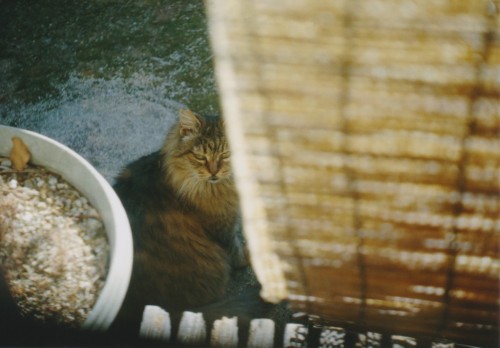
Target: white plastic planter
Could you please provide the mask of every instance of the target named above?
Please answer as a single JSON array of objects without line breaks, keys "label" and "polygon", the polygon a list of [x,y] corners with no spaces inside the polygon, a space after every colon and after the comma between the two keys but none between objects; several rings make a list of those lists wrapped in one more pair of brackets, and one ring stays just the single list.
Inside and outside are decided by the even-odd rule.
[{"label": "white plastic planter", "polygon": [[97,171],[94,167],[79,155],[67,147],[47,137],[33,132],[0,125],[0,155],[6,156],[10,153],[12,146],[11,137],[20,137],[28,147],[32,156],[32,162],[60,175],[82,193],[100,213],[106,229],[110,248],[110,262],[107,276],[104,286],[99,295],[96,303],[83,325],[85,329],[105,330],[110,326],[119,311],[128,288],[131,274],[133,258],[133,246],[129,222],[125,211],[119,199],[110,185]]}]

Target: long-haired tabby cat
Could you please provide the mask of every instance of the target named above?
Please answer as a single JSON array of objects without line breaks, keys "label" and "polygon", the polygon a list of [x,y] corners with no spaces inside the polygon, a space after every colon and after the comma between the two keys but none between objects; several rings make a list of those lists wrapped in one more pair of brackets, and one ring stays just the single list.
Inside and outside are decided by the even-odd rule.
[{"label": "long-haired tabby cat", "polygon": [[139,320],[145,305],[158,305],[171,312],[178,312],[188,309],[195,309],[223,300],[232,269],[247,265],[246,253],[237,233],[238,221],[238,198],[229,161],[230,151],[224,134],[223,121],[218,117],[203,117],[183,108],[179,114],[179,119],[167,136],[163,148],[132,163],[123,170],[114,187],[122,201],[130,219],[134,241],[134,265],[130,287],[119,317],[134,323]]}]

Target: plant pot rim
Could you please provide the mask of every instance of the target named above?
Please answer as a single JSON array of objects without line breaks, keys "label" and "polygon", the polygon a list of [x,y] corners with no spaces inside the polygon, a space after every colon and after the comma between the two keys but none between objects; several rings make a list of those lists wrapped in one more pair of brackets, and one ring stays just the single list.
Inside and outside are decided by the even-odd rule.
[{"label": "plant pot rim", "polygon": [[107,275],[104,285],[99,294],[96,302],[83,325],[84,329],[107,330],[117,315],[125,297],[131,277],[133,257],[133,246],[131,230],[127,215],[120,200],[109,183],[91,164],[78,154],[64,145],[48,137],[28,130],[0,125],[0,154],[5,156],[9,154],[12,147],[11,137],[20,137],[28,147],[32,156],[32,162],[60,175],[85,196],[101,215],[106,231],[110,248],[110,255]]}]

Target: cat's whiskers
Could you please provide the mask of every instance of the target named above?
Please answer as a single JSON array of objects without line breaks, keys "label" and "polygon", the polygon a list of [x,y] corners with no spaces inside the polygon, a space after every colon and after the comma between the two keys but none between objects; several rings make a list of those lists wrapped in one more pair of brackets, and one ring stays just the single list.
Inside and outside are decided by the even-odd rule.
[{"label": "cat's whiskers", "polygon": [[173,179],[177,182],[178,192],[179,196],[189,201],[193,201],[196,197],[198,193],[197,193],[199,186],[199,182],[198,175],[191,171],[189,176],[181,178],[177,178]]}]

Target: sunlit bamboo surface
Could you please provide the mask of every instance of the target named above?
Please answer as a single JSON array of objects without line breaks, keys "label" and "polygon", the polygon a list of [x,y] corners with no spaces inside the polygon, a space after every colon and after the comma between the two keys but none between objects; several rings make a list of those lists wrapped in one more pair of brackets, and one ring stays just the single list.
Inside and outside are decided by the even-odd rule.
[{"label": "sunlit bamboo surface", "polygon": [[263,296],[269,300],[289,299],[295,310],[317,315],[324,320],[417,335],[421,334],[482,343],[497,339],[499,311],[500,238],[500,62],[499,1],[487,0],[287,0],[279,1],[257,0],[207,1],[207,9],[223,108],[232,149],[234,170],[241,195],[245,230],[255,271],[263,285]]}]

